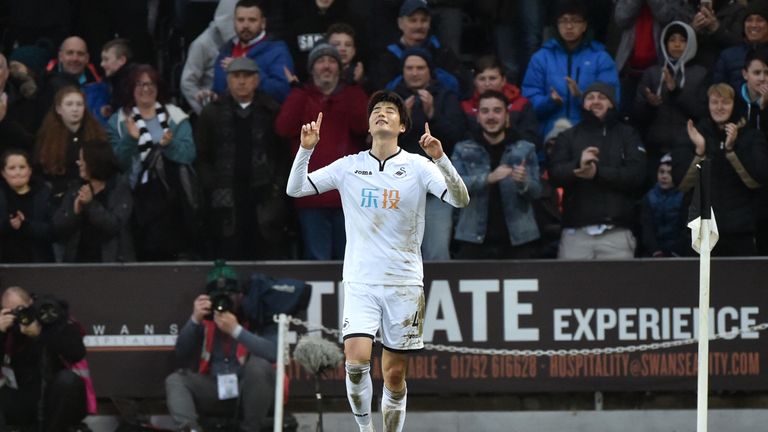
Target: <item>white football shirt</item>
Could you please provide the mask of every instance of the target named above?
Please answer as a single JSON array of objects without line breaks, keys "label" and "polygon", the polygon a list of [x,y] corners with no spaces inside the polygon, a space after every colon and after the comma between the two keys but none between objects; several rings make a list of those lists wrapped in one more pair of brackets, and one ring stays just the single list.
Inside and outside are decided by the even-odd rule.
[{"label": "white football shirt", "polygon": [[[293,166],[287,190],[290,196],[302,196],[339,189],[345,218],[346,242],[343,276],[345,281],[369,284],[394,285],[423,285],[423,268],[420,248],[424,231],[426,194],[431,193],[456,207],[465,205],[468,200],[466,188],[446,155],[434,163],[422,156],[399,149],[398,153],[383,161],[376,159],[368,150],[341,158],[329,165],[309,174],[306,181],[302,182],[301,166],[306,170],[311,150],[300,149]],[[447,177],[451,185],[450,192],[446,182]]]}]

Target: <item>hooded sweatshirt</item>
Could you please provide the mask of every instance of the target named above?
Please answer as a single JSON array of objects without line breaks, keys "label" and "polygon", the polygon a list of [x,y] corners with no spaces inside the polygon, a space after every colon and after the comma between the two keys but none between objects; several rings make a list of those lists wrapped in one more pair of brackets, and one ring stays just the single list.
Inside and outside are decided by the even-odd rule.
[{"label": "hooded sweatshirt", "polygon": [[213,82],[215,61],[219,53],[219,47],[235,36],[233,20],[235,6],[238,0],[220,0],[213,19],[206,30],[191,43],[186,62],[183,69],[181,79],[181,91],[188,103],[197,114],[201,112],[202,106],[195,97],[198,92],[202,90],[211,89]]},{"label": "hooded sweatshirt", "polygon": [[[650,67],[644,71],[635,96],[635,119],[645,132],[645,140],[649,154],[655,156],[665,153],[681,139],[687,139],[685,128],[688,119],[698,119],[706,115],[706,92],[705,88],[707,71],[702,66],[689,64],[696,55],[697,49],[696,34],[692,27],[682,21],[675,21],[664,27],[660,37],[662,59],[661,64]],[[687,45],[679,59],[670,58],[665,41],[672,27],[682,27],[686,34]],[[676,88],[670,92],[663,80],[663,67],[675,76]],[[650,104],[646,96],[646,89],[662,98],[662,104],[656,107]]]}]

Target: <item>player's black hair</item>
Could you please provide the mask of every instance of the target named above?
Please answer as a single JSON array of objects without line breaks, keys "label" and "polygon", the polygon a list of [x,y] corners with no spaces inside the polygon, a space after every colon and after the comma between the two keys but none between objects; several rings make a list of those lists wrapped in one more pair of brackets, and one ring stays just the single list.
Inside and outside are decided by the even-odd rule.
[{"label": "player's black hair", "polygon": [[368,103],[367,112],[369,119],[373,109],[378,103],[387,102],[394,104],[397,108],[399,113],[401,123],[405,126],[405,133],[410,129],[412,121],[410,115],[405,107],[405,104],[402,98],[396,93],[386,90],[381,90],[374,93],[370,98]]}]

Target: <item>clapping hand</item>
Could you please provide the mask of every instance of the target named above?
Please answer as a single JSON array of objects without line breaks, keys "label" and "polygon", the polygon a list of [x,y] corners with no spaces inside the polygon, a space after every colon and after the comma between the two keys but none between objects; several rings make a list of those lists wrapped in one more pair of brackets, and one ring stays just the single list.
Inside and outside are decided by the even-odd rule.
[{"label": "clapping hand", "polygon": [[677,85],[673,75],[670,71],[668,67],[662,67],[662,79],[666,86],[667,90],[671,92],[675,90]]},{"label": "clapping hand", "polygon": [[17,211],[16,214],[10,217],[10,223],[11,227],[15,230],[19,230],[25,220],[25,216],[24,215],[21,211]]},{"label": "clapping hand", "polygon": [[582,151],[579,168],[574,170],[574,176],[585,179],[593,179],[597,172],[597,164],[599,161],[598,154],[599,156],[599,149],[591,145]]},{"label": "clapping hand", "polygon": [[512,170],[511,176],[514,181],[518,183],[525,183],[527,179],[526,161],[524,158],[519,165],[515,165]]},{"label": "clapping hand", "polygon": [[692,120],[688,119],[687,128],[689,138],[693,143],[695,152],[697,156],[704,156],[706,148],[705,139],[694,125]]},{"label": "clapping hand", "polygon": [[651,91],[647,86],[644,90],[644,94],[647,101],[650,105],[656,107],[660,106],[663,102],[663,101],[662,97]]},{"label": "clapping hand", "polygon": [[91,202],[93,199],[93,192],[92,188],[90,184],[85,185],[81,186],[75,199],[74,204],[74,210],[75,214],[80,214],[82,211],[84,206]]},{"label": "clapping hand", "polygon": [[493,184],[497,183],[507,177],[512,175],[514,168],[505,164],[501,164],[495,168],[487,177],[487,184]]},{"label": "clapping hand", "polygon": [[164,132],[160,142],[160,146],[164,147],[168,145],[169,145],[173,138],[173,136],[172,132],[168,129],[164,131]]},{"label": "clapping hand", "polygon": [[565,78],[568,90],[571,95],[575,97],[579,97],[581,96],[581,92],[579,88],[578,84],[575,80],[570,77],[566,76]]},{"label": "clapping hand", "polygon": [[553,86],[550,90],[550,99],[556,103],[558,105],[563,105],[563,100],[561,95],[556,91],[554,87]]}]

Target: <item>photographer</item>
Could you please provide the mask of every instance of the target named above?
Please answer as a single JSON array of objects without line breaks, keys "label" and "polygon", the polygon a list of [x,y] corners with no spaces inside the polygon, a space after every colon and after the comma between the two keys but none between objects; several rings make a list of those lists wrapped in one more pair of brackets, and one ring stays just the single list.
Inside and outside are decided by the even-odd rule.
[{"label": "photographer", "polygon": [[[85,380],[74,373],[70,368],[85,358],[85,350],[81,328],[68,318],[66,303],[50,299],[36,301],[21,287],[10,287],[3,292],[0,313],[0,359],[2,370],[0,377],[0,430],[5,430],[6,424],[30,426],[37,424],[37,430],[55,432],[77,430],[87,411]],[[42,410],[38,409],[42,401]]]},{"label": "photographer", "polygon": [[234,270],[219,259],[207,278],[207,294],[200,295],[194,300],[192,316],[180,331],[175,348],[177,356],[187,365],[195,365],[193,370],[182,369],[170,375],[166,380],[167,407],[171,416],[180,430],[200,430],[198,413],[220,417],[233,417],[242,413],[240,431],[258,431],[270,408],[274,389],[275,374],[272,364],[276,358],[276,326],[272,326],[268,335],[259,335],[248,329],[249,325],[242,308],[243,293]]}]

